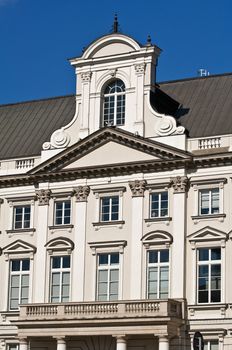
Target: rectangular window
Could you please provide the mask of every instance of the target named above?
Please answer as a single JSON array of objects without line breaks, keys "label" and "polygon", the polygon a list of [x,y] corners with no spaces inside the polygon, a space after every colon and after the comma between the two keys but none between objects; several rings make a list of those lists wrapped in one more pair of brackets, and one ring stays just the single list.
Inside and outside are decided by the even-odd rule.
[{"label": "rectangular window", "polygon": [[221,302],[221,248],[199,248],[197,254],[198,252],[198,303],[212,303]]},{"label": "rectangular window", "polygon": [[168,192],[166,191],[164,192],[156,193],[156,192],[151,194],[150,197],[150,218],[156,218],[168,216]]},{"label": "rectangular window", "polygon": [[219,350],[219,348],[218,341],[209,341],[205,340],[204,343],[204,350]]},{"label": "rectangular window", "polygon": [[112,253],[108,254],[98,254],[98,260],[97,283],[97,300],[102,301],[109,301],[118,300],[119,282],[119,253]]},{"label": "rectangular window", "polygon": [[70,256],[66,255],[68,256],[56,256],[52,257],[51,262],[51,278],[50,299],[52,303],[63,302],[68,302],[69,300],[70,286]]},{"label": "rectangular window", "polygon": [[202,215],[218,214],[219,212],[219,188],[214,188],[212,189],[208,189],[200,190],[199,193],[199,214]]},{"label": "rectangular window", "polygon": [[18,309],[19,308],[19,304],[28,304],[29,288],[30,266],[30,259],[21,259],[19,260],[11,260],[10,263],[10,283],[9,302],[9,306],[10,310]]},{"label": "rectangular window", "polygon": [[7,346],[7,350],[18,350],[19,348],[19,344],[8,344]]},{"label": "rectangular window", "polygon": [[115,195],[117,196],[111,196],[103,197],[101,198],[100,207],[100,221],[105,221],[103,222],[111,221],[115,221],[119,220],[119,196]]},{"label": "rectangular window", "polygon": [[161,250],[151,250],[148,252],[147,263],[147,299],[163,299],[168,298],[169,290],[169,249],[163,249]]},{"label": "rectangular window", "polygon": [[29,205],[25,205],[27,206],[15,206],[13,209],[13,229],[21,229],[30,228],[31,212],[31,206]]},{"label": "rectangular window", "polygon": [[55,202],[55,225],[63,225],[70,224],[71,220],[71,201],[69,200],[65,201],[61,201]]}]

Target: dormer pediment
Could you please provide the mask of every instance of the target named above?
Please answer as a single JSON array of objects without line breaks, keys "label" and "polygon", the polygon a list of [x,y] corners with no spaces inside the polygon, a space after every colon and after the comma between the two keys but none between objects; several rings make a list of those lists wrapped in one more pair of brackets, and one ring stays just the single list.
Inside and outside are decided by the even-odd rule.
[{"label": "dormer pediment", "polygon": [[227,240],[228,236],[225,232],[218,230],[209,226],[207,226],[196,232],[188,236],[189,241],[192,242],[214,241],[223,241]]}]

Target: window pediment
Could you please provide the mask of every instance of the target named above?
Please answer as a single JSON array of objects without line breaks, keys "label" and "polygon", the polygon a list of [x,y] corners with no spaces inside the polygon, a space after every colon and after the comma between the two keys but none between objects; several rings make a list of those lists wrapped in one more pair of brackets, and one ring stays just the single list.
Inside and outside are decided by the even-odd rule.
[{"label": "window pediment", "polygon": [[173,242],[173,238],[171,234],[165,231],[157,230],[155,231],[153,231],[146,234],[141,239],[144,245],[148,245],[163,244],[170,244]]},{"label": "window pediment", "polygon": [[199,230],[192,234],[188,236],[189,241],[192,242],[213,241],[217,241],[223,240],[223,241],[227,240],[228,236],[225,232],[218,230],[209,226],[208,226],[204,228],[200,230]]},{"label": "window pediment", "polygon": [[45,248],[46,246],[47,251],[52,254],[53,252],[58,251],[66,251],[70,254],[73,249],[74,249],[74,245],[73,241],[67,238],[61,237],[57,237],[59,238],[55,238],[46,243]]},{"label": "window pediment", "polygon": [[7,255],[14,254],[21,254],[30,253],[34,254],[36,251],[36,247],[28,243],[21,240],[17,240],[12,243],[8,245],[3,248],[2,249],[3,254]]}]

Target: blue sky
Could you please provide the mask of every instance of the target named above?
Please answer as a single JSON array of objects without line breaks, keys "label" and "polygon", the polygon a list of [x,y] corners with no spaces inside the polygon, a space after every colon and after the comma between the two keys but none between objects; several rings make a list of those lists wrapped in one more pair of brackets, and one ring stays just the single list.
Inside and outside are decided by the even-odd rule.
[{"label": "blue sky", "polygon": [[69,64],[67,58],[80,55],[83,47],[96,38],[109,32],[111,28],[115,11],[117,11],[122,32],[131,36],[144,44],[149,33],[153,42],[163,50],[159,60],[158,73],[158,81],[179,79],[197,76],[197,69],[204,67],[212,74],[218,74],[232,71],[232,42],[231,38],[232,30],[231,22],[232,0],[120,0],[115,1],[107,0],[0,0],[0,104],[71,94],[75,92],[75,77],[73,68]]}]

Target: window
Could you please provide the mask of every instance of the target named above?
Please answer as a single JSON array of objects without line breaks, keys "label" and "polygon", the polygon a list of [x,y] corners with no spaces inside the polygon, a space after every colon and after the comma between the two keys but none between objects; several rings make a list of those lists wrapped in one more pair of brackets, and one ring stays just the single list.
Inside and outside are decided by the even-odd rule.
[{"label": "window", "polygon": [[199,215],[203,215],[218,214],[219,212],[219,188],[214,188],[210,189],[204,189],[199,191]]},{"label": "window", "polygon": [[164,192],[156,193],[152,193],[150,196],[150,218],[156,218],[168,216],[168,192],[166,191]]},{"label": "window", "polygon": [[70,224],[71,220],[71,201],[69,200],[65,201],[61,201],[55,202],[55,225],[65,225]]},{"label": "window", "polygon": [[98,254],[98,260],[97,283],[97,300],[102,301],[107,301],[118,300],[119,288],[119,253],[112,253],[108,254]]},{"label": "window", "polygon": [[30,222],[31,220],[31,206],[29,205],[25,205],[27,206],[15,206],[13,209],[13,229],[21,229],[30,228],[31,224]]},{"label": "window", "polygon": [[120,80],[115,80],[107,85],[104,92],[103,115],[103,126],[108,125],[124,125],[125,123],[125,87],[124,83]]},{"label": "window", "polygon": [[115,196],[110,196],[102,197],[100,200],[100,221],[106,222],[109,221],[115,221],[119,220],[119,196],[117,195]]},{"label": "window", "polygon": [[70,256],[66,255],[68,256],[55,256],[51,258],[51,286],[50,299],[52,303],[61,302],[68,302],[69,300],[70,286]]},{"label": "window", "polygon": [[204,343],[204,350],[217,350],[219,349],[218,342],[219,341],[211,341],[205,340]]},{"label": "window", "polygon": [[221,302],[221,248],[199,248],[197,254],[198,252],[198,303],[210,303]]},{"label": "window", "polygon": [[28,303],[29,292],[29,288],[30,266],[30,259],[20,259],[16,260],[11,260],[10,263],[10,283],[9,302],[9,306],[10,310],[18,309],[19,305],[20,304],[24,304]]},{"label": "window", "polygon": [[148,251],[147,262],[147,299],[163,299],[168,298],[169,288],[169,249],[163,249],[161,250],[152,250]]},{"label": "window", "polygon": [[19,344],[8,344],[7,346],[7,350],[18,350],[19,348]]}]

